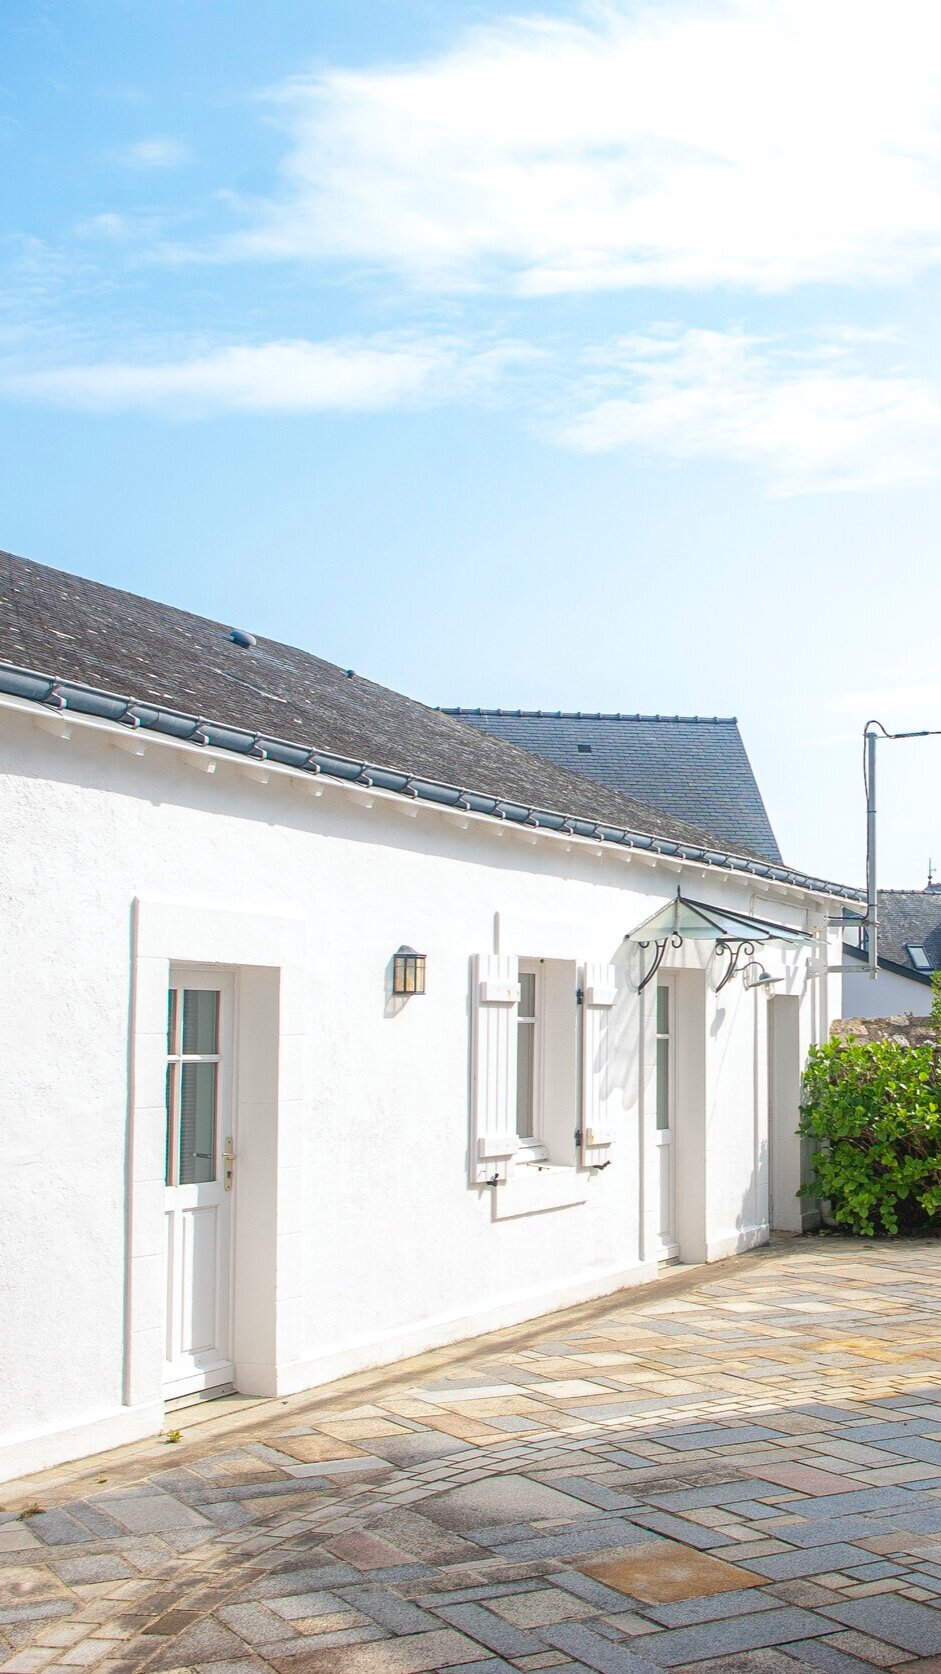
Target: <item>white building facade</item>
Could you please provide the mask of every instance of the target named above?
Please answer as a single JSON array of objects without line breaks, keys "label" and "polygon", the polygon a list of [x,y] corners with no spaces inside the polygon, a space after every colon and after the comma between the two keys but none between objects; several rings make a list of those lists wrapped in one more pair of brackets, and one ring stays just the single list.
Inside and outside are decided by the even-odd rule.
[{"label": "white building facade", "polygon": [[941,967],[941,889],[930,877],[926,888],[919,890],[879,889],[877,901],[878,927],[877,975],[869,977],[865,931],[855,928],[847,933],[847,966],[841,991],[844,1017],[929,1016],[933,1000],[932,980]]},{"label": "white building facade", "polygon": [[846,1017],[868,1017],[879,1018],[904,1015],[927,1016],[931,1013],[932,991],[914,972],[910,975],[900,968],[881,962],[875,979],[869,977],[865,963],[861,961],[858,970],[848,969],[844,975],[842,991],[842,1015]]},{"label": "white building facade", "polygon": [[[7,1033],[0,1231],[0,1474],[3,1478],[159,1431],[166,1400],[218,1386],[261,1396],[285,1393],[652,1278],[663,1260],[716,1261],[802,1224],[797,1108],[799,1072],[809,1043],[826,1038],[834,999],[828,892],[492,817],[232,754],[8,695],[1,698],[5,948],[2,1013]],[[716,993],[729,959],[704,942],[667,946],[657,975],[638,992],[653,952],[624,939],[679,887],[701,900],[807,931],[813,942],[760,948],[775,987],[746,988],[738,975]],[[392,994],[392,955],[404,943],[426,955],[424,994]]]}]

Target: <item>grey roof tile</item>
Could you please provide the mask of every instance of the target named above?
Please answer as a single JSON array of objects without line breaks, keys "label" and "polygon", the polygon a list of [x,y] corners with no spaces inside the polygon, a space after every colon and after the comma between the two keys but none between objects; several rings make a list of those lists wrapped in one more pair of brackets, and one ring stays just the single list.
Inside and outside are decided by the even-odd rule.
[{"label": "grey roof tile", "polygon": [[0,684],[4,690],[38,704],[53,700],[60,684],[73,711],[132,721],[183,740],[247,754],[258,750],[283,764],[382,786],[443,805],[463,804],[497,817],[672,853],[857,901],[860,891],[786,868],[757,850],[740,834],[721,844],[697,825],[555,763],[300,650],[261,636],[233,644],[233,627],[0,551]]},{"label": "grey roof tile", "polygon": [[[283,739],[516,801],[708,848],[715,842],[695,825],[601,784],[594,784],[526,751],[487,737],[447,715],[344,670],[305,651],[260,636],[251,648],[238,647],[230,640],[230,626],[6,553],[0,553],[0,661]],[[750,853],[743,837],[734,847],[737,853]]]},{"label": "grey roof tile", "polygon": [[881,890],[878,895],[879,935],[879,953],[905,967],[913,968],[907,950],[908,945],[924,946],[933,969],[941,969],[941,892],[933,891]]},{"label": "grey roof tile", "polygon": [[531,751],[598,784],[631,795],[678,818],[693,821],[721,843],[742,846],[776,863],[782,859],[735,718],[448,708],[443,710],[485,733]]},{"label": "grey roof tile", "polygon": [[[878,963],[925,986],[930,986],[930,974],[916,969],[908,951],[909,946],[920,946],[925,949],[932,971],[941,970],[941,889],[929,888],[920,890],[879,890],[878,895]],[[850,955],[862,962],[866,954],[857,946],[855,937],[844,945]]]}]

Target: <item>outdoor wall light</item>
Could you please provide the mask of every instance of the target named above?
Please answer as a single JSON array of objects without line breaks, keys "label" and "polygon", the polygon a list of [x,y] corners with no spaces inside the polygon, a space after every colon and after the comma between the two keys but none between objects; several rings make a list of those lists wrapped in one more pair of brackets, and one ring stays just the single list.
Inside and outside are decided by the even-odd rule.
[{"label": "outdoor wall light", "polygon": [[425,993],[426,955],[404,945],[395,952],[393,963],[393,994],[397,996],[421,995]]},{"label": "outdoor wall light", "polygon": [[774,986],[784,979],[772,976],[754,959],[747,964],[742,971],[743,986],[747,989],[762,987],[769,994]]}]

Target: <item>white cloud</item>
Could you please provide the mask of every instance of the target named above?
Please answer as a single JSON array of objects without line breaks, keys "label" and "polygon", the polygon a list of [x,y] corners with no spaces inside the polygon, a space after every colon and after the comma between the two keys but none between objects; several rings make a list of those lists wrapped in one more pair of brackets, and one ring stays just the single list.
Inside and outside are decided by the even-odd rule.
[{"label": "white cloud", "polygon": [[916,713],[929,711],[936,716],[941,712],[941,683],[934,681],[912,681],[902,676],[897,682],[839,694],[831,698],[829,706],[832,710],[857,714],[887,711]]},{"label": "white cloud", "polygon": [[120,241],[128,236],[129,224],[125,216],[112,212],[103,212],[92,216],[81,218],[76,224],[74,229],[77,236],[82,239]]},{"label": "white cloud", "polygon": [[143,361],[103,361],[41,370],[0,372],[0,394],[73,409],[104,412],[141,411],[186,418],[225,413],[296,414],[326,411],[380,411],[429,399],[444,400],[467,395],[494,380],[505,367],[530,353],[521,345],[505,343],[473,349],[458,340],[441,337],[378,337],[327,341],[285,340],[258,345],[232,345],[180,358]]},{"label": "white cloud", "polygon": [[754,467],[778,494],[881,487],[931,476],[941,464],[941,400],[929,384],[898,372],[877,373],[859,366],[841,336],[798,352],[775,341],[733,332],[664,328],[650,334],[630,336],[610,345],[592,392],[579,415],[556,430],[557,442],[589,453],[631,448],[681,461],[737,462]]},{"label": "white cloud", "polygon": [[155,136],[132,143],[116,154],[116,160],[129,167],[138,168],[162,169],[178,167],[189,159],[189,148],[179,140],[165,136]]},{"label": "white cloud", "polygon": [[468,32],[452,50],[413,64],[362,70],[334,69],[290,81],[275,96],[291,137],[280,200],[248,208],[254,223],[227,244],[228,251],[262,259],[337,257],[373,262],[429,286],[500,285],[526,293],[727,285],[773,290],[809,283],[895,280],[924,270],[941,258],[941,18],[932,0],[687,0],[587,0],[571,21],[534,17]]}]

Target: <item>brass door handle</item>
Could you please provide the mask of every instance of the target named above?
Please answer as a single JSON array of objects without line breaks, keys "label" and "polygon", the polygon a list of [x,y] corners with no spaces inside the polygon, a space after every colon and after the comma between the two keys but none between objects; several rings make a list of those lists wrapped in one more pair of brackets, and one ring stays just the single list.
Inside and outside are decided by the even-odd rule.
[{"label": "brass door handle", "polygon": [[233,1167],[236,1156],[233,1147],[233,1141],[230,1135],[226,1140],[222,1155],[223,1165],[223,1184],[226,1191],[231,1191],[233,1180]]}]

